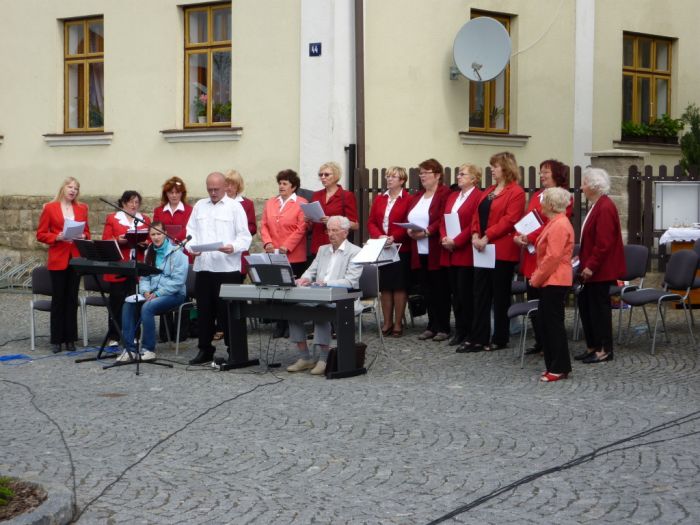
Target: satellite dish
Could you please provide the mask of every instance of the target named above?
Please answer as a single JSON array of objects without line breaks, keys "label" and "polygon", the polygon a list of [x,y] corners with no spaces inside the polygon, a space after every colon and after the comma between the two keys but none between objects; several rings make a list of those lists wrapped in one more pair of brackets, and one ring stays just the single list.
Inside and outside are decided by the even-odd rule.
[{"label": "satellite dish", "polygon": [[454,61],[460,73],[472,81],[485,82],[497,77],[505,68],[509,61],[511,50],[511,40],[506,28],[498,21],[489,17],[479,17],[471,20],[462,26],[455,38],[453,48]]}]

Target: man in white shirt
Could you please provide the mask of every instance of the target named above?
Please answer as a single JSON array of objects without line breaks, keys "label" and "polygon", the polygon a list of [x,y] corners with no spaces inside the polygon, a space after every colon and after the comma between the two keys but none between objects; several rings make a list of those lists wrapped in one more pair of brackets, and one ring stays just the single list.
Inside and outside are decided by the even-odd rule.
[{"label": "man in white shirt", "polygon": [[199,332],[198,345],[199,351],[196,357],[188,362],[192,364],[203,364],[213,360],[215,349],[211,342],[215,331],[215,321],[218,316],[223,327],[226,346],[229,345],[229,329],[227,311],[224,303],[219,297],[221,283],[238,284],[242,283],[241,264],[241,253],[249,248],[252,238],[248,228],[247,218],[245,212],[240,204],[226,195],[226,184],[224,174],[214,171],[206,179],[207,190],[209,198],[201,199],[195,204],[187,226],[187,233],[191,235],[190,246],[195,248],[199,245],[221,242],[222,246],[216,250],[199,253],[190,249],[195,258],[193,269],[196,273],[195,292],[198,314],[198,328]]},{"label": "man in white shirt", "polygon": [[[338,216],[333,216],[329,218],[326,226],[330,244],[321,246],[315,259],[301,277],[296,281],[298,286],[343,286],[349,288],[359,288],[359,281],[363,266],[349,262],[360,250],[360,248],[346,240],[350,229],[350,222],[346,217]],[[290,321],[290,341],[295,342],[300,353],[299,359],[287,368],[287,372],[297,372],[311,369],[311,375],[324,375],[331,337],[331,322],[314,322],[314,343],[319,346],[320,354],[318,362],[313,360],[307,344],[306,332],[303,323]]]}]

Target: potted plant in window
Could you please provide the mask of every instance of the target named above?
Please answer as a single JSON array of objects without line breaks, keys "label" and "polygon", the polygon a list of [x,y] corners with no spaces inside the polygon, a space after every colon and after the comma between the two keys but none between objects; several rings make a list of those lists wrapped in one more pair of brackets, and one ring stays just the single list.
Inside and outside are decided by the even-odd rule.
[{"label": "potted plant in window", "polygon": [[681,119],[672,119],[669,115],[665,114],[657,118],[650,124],[650,134],[654,142],[661,142],[671,144],[678,144],[678,134],[683,128],[683,123]]},{"label": "potted plant in window", "polygon": [[206,123],[207,105],[207,93],[201,93],[195,97],[193,102],[195,111],[197,118],[198,123]]},{"label": "potted plant in window", "polygon": [[231,101],[221,103],[215,103],[213,106],[213,118],[214,122],[231,122]]}]

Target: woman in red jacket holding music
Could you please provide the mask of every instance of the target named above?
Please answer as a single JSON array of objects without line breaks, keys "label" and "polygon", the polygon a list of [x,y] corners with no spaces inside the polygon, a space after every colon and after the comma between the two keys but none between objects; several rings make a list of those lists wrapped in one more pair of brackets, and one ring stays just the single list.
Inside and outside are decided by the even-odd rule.
[{"label": "woman in red jacket holding music", "polygon": [[[136,235],[130,239],[132,240],[138,235],[148,236],[149,217],[141,214],[139,210],[142,202],[141,196],[137,191],[126,190],[117,203],[123,210],[107,216],[102,236],[103,240],[115,239],[119,246],[124,261],[135,260],[142,262],[147,242],[142,242],[135,244],[127,238],[127,233]],[[134,279],[105,273],[104,279],[110,286],[109,302],[111,311],[114,316],[114,320],[120,328],[123,304],[126,297],[135,292],[136,281]],[[110,346],[116,346],[120,338],[121,329],[117,330],[112,319],[108,319],[108,337]]]},{"label": "woman in red jacket holding music", "polygon": [[408,234],[412,241],[411,265],[421,286],[427,304],[428,324],[425,331],[417,337],[420,340],[446,341],[449,337],[450,329],[450,299],[449,282],[446,269],[440,266],[441,250],[440,226],[444,211],[446,200],[450,192],[449,188],[442,183],[443,175],[443,167],[436,159],[429,159],[419,164],[420,172],[420,179],[423,190],[413,196],[407,217],[408,221],[421,229],[409,229]]},{"label": "woman in red jacket holding music", "polygon": [[[512,241],[515,235],[514,224],[523,217],[525,205],[525,193],[519,182],[519,172],[515,158],[509,151],[493,155],[490,160],[490,166],[495,184],[485,190],[482,194],[472,222],[472,244],[479,252],[483,252],[489,244],[495,247],[495,264],[493,268],[475,267],[474,276],[474,320],[470,341],[463,343],[464,351],[477,352],[484,350],[498,350],[506,347],[509,340],[509,320],[507,314],[511,296],[511,284],[515,267],[520,255],[520,248]],[[493,306],[493,335],[490,341],[490,315]]]},{"label": "woman in red jacket holding music", "polygon": [[69,265],[70,259],[78,255],[78,251],[71,239],[64,238],[64,224],[68,220],[84,223],[82,234],[77,237],[83,239],[90,237],[88,222],[88,205],[79,202],[80,185],[76,178],[69,177],[64,180],[55,199],[43,206],[36,235],[37,240],[49,246],[47,266],[50,275],[52,287],[52,296],[50,316],[50,342],[52,346],[52,352],[57,353],[64,349],[68,351],[75,350],[74,342],[77,338],[77,320],[78,292],[80,277]]},{"label": "woman in red jacket holding music", "polygon": [[[481,169],[472,164],[464,164],[458,169],[457,178],[458,192],[452,192],[447,198],[444,214],[457,214],[459,225],[459,232],[456,236],[453,232],[448,233],[446,218],[443,216],[440,228],[440,234],[442,247],[441,260],[441,266],[447,267],[452,299],[452,304],[455,320],[455,334],[449,342],[450,346],[460,345],[470,338],[473,320],[473,305],[474,301],[473,286],[473,256],[471,240],[472,222],[481,193],[479,186],[481,179]],[[458,347],[457,352],[464,353],[464,348]]]},{"label": "woman in red jacket holding music", "polygon": [[[568,174],[566,166],[557,160],[551,159],[543,161],[540,165],[540,189],[534,193],[530,199],[526,213],[536,212],[542,221],[541,227],[527,235],[516,235],[514,239],[515,243],[524,249],[521,260],[521,273],[527,280],[527,300],[539,299],[539,290],[529,285],[529,280],[537,266],[537,255],[534,248],[539,236],[549,219],[542,211],[543,192],[548,188],[559,187],[568,188]],[[541,352],[542,348],[539,326],[536,313],[531,316],[536,345],[527,349],[525,353],[529,355]],[[566,217],[571,217],[573,209],[573,197],[571,196],[566,212]]]},{"label": "woman in red jacket holding music", "polygon": [[401,338],[403,331],[403,319],[407,302],[407,292],[410,282],[410,260],[411,246],[406,229],[399,227],[394,223],[405,223],[411,198],[405,187],[408,176],[406,170],[401,167],[389,167],[385,173],[387,191],[375,197],[370,212],[367,226],[370,239],[385,238],[388,245],[394,243],[400,243],[399,256],[399,261],[379,267],[379,287],[381,294],[380,298],[383,316],[382,334]]},{"label": "woman in red jacket holding music", "polygon": [[187,191],[185,183],[181,178],[175,176],[166,180],[162,187],[161,200],[161,206],[154,209],[153,218],[153,222],[162,222],[169,237],[180,242],[184,241],[187,235],[186,226],[192,211],[192,206],[187,203]]}]

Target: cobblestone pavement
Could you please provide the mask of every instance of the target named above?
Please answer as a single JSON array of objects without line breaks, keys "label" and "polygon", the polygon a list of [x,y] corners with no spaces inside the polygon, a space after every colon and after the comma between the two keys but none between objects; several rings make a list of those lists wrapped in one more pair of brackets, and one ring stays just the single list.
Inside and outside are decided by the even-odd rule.
[{"label": "cobblestone pavement", "polygon": [[[0,471],[52,480],[76,491],[79,523],[296,524],[424,524],[484,498],[481,504],[445,522],[490,524],[519,523],[700,523],[700,423],[698,409],[700,378],[697,349],[691,343],[678,312],[669,313],[670,344],[660,344],[652,357],[644,334],[617,350],[614,362],[596,365],[575,364],[572,378],[549,385],[537,382],[543,359],[528,356],[523,370],[512,350],[475,354],[456,354],[447,344],[416,341],[426,322],[420,319],[401,339],[390,339],[366,376],[334,381],[256,368],[226,372],[184,365],[196,350],[190,339],[178,355],[161,344],[158,356],[176,361],[174,369],[146,365],[138,377],[131,366],[106,371],[97,363],[74,364],[72,356],[53,356],[48,349],[48,314],[37,314],[39,345],[30,353],[28,339],[0,346],[0,356],[27,353],[36,359],[25,364],[0,363]],[[2,293],[0,299],[0,343],[28,336],[28,296]],[[287,365],[295,356],[287,340],[274,340],[275,359]],[[97,343],[105,324],[103,310],[90,312],[91,342]],[[250,335],[252,354],[268,347],[270,330],[263,325],[261,335]],[[371,361],[379,347],[373,326],[364,327]],[[617,442],[690,414],[695,415],[631,441]],[[591,461],[575,461],[606,445]],[[582,351],[583,343],[574,342],[572,352]],[[532,475],[547,469],[555,470],[540,477]]]}]

